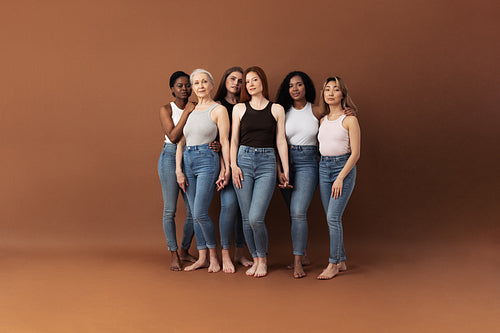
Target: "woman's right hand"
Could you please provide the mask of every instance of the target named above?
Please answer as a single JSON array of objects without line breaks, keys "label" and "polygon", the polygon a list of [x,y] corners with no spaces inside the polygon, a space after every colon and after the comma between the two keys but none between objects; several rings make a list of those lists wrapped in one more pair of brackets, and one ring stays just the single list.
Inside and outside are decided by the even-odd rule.
[{"label": "woman's right hand", "polygon": [[187,102],[187,104],[186,104],[183,112],[187,112],[189,114],[193,111],[196,105],[195,103],[191,102]]},{"label": "woman's right hand", "polygon": [[278,187],[282,189],[293,188],[293,186],[289,184],[289,181],[287,176],[278,168]]},{"label": "woman's right hand", "polygon": [[238,189],[242,188],[241,187],[241,182],[243,179],[243,175],[241,170],[238,166],[234,166],[233,168],[232,166],[232,176],[233,182]]},{"label": "woman's right hand", "polygon": [[184,174],[185,173],[180,172],[178,173],[176,173],[177,181],[179,186],[185,194],[186,191],[186,188],[188,185],[187,179],[186,178]]}]

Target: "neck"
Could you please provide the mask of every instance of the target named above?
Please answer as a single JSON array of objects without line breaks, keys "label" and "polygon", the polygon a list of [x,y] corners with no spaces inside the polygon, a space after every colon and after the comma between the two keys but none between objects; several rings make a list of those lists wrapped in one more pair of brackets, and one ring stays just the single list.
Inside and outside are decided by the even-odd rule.
[{"label": "neck", "polygon": [[198,104],[196,105],[201,106],[211,104],[213,103],[213,99],[209,96],[205,96],[207,97],[199,97],[198,100]]},{"label": "neck", "polygon": [[226,97],[225,95],[225,100],[231,104],[236,104],[238,103],[238,99],[236,95],[233,93],[227,92]]},{"label": "neck", "polygon": [[187,99],[183,100],[185,99],[180,99],[176,98],[174,102],[177,106],[178,107],[182,110],[184,109],[188,101]]},{"label": "neck", "polygon": [[307,103],[307,100],[303,99],[304,100],[293,101],[293,106],[294,108],[299,110],[305,107]]},{"label": "neck", "polygon": [[340,115],[344,113],[344,110],[343,110],[341,105],[339,104],[335,104],[337,105],[329,105],[329,115]]},{"label": "neck", "polygon": [[262,109],[269,101],[261,94],[253,96],[252,96],[249,102],[252,106],[258,109]]}]

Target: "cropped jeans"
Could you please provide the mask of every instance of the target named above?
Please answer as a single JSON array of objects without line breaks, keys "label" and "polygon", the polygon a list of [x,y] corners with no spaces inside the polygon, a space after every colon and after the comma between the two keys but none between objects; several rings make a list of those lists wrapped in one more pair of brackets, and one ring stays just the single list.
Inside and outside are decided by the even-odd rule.
[{"label": "cropped jeans", "polygon": [[193,146],[186,146],[183,155],[183,161],[184,173],[188,183],[186,189],[186,193],[191,209],[194,222],[194,230],[196,238],[198,251],[207,248],[212,249],[216,249],[216,240],[214,224],[210,218],[208,211],[212,199],[216,181],[219,175],[220,168],[219,161],[219,154],[210,149],[208,144]]},{"label": "cropped jeans", "polygon": [[235,188],[242,215],[244,236],[249,250],[253,258],[258,257],[266,257],[268,250],[268,235],[264,219],[273,194],[276,182],[276,161],[274,148],[257,148],[240,145],[237,158],[237,165],[241,169],[243,176],[240,189]]},{"label": "cropped jeans", "polygon": [[281,191],[290,213],[291,221],[291,232],[293,247],[293,255],[304,255],[307,247],[308,228],[307,219],[307,212],[318,183],[318,150],[317,146],[313,146],[303,145],[305,146],[290,145],[288,150],[290,170],[289,180],[293,188],[283,189]]},{"label": "cropped jeans", "polygon": [[[175,216],[179,191],[180,189],[178,185],[175,171],[176,167],[175,157],[177,145],[170,143],[165,143],[158,161],[158,172],[162,189],[163,201],[164,205],[163,212],[163,227],[169,251],[178,251],[176,235],[176,231]],[[185,194],[181,191],[186,207],[186,219],[184,225],[181,247],[187,251],[190,247],[194,233],[193,228],[193,222],[190,207]]]},{"label": "cropped jeans", "polygon": [[219,219],[219,225],[222,249],[230,249],[232,241],[233,231],[235,231],[235,245],[237,248],[241,248],[245,247],[245,242],[243,230],[241,214],[234,186],[232,182],[231,182],[220,191],[221,209]]},{"label": "cropped jeans", "polygon": [[322,203],[325,211],[329,230],[330,240],[330,253],[329,262],[337,264],[346,260],[346,257],[343,240],[342,215],[353,190],[355,184],[356,172],[356,165],[343,180],[342,195],[336,199],[331,196],[332,192],[332,185],[343,168],[350,155],[350,154],[336,156],[322,156],[319,165],[319,186]]}]

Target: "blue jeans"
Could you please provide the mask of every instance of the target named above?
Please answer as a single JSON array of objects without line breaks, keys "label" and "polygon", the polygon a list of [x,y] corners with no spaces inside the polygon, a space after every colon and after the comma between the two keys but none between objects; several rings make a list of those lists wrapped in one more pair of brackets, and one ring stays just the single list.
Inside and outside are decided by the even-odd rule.
[{"label": "blue jeans", "polygon": [[235,230],[235,244],[237,248],[241,248],[245,247],[245,241],[243,231],[241,213],[238,204],[236,193],[231,181],[225,188],[220,191],[221,209],[219,219],[219,225],[222,249],[231,249],[233,230]]},{"label": "blue jeans", "polygon": [[264,219],[273,194],[276,182],[276,161],[274,148],[256,148],[240,145],[237,158],[237,164],[242,171],[243,177],[241,189],[235,188],[242,215],[244,236],[249,250],[253,258],[258,257],[266,257],[268,250],[268,236]]},{"label": "blue jeans", "polygon": [[214,225],[208,213],[210,203],[212,199],[216,181],[219,175],[220,167],[218,154],[209,148],[208,144],[192,146],[186,146],[183,155],[183,161],[184,173],[187,179],[188,185],[186,189],[186,193],[192,212],[194,223],[194,230],[196,238],[198,251],[207,248],[212,249],[216,248],[216,238]]},{"label": "blue jeans", "polygon": [[331,197],[332,189],[332,185],[341,171],[350,155],[350,154],[336,156],[322,156],[319,165],[319,186],[322,203],[325,211],[329,230],[330,240],[330,253],[329,262],[337,264],[346,260],[343,238],[342,221],[342,215],[355,185],[356,171],[355,165],[343,181],[342,195],[336,199]]},{"label": "blue jeans", "polygon": [[307,221],[307,212],[318,183],[318,150],[317,146],[303,146],[289,145],[289,156],[290,174],[289,176],[290,184],[294,187],[291,189],[282,189],[281,191],[290,213],[291,221],[291,232],[293,247],[293,255],[304,255],[307,247],[308,226]]},{"label": "blue jeans", "polygon": [[[162,189],[163,200],[164,204],[163,215],[163,227],[169,251],[177,251],[178,247],[177,245],[176,234],[175,216],[179,189],[177,182],[175,170],[176,168],[175,157],[177,145],[169,143],[165,143],[158,162],[158,172]],[[186,207],[186,219],[184,224],[183,237],[181,247],[187,251],[190,247],[194,233],[193,228],[193,222],[189,205],[185,195],[181,190]]]}]

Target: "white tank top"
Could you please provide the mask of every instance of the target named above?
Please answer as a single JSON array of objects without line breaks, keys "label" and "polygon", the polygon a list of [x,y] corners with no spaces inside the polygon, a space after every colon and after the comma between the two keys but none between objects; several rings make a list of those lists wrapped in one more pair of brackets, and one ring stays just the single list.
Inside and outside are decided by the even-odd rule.
[{"label": "white tank top", "polygon": [[304,108],[299,110],[296,109],[292,106],[286,114],[285,119],[286,138],[289,145],[317,145],[317,138],[319,123],[318,119],[314,115],[312,111],[312,105],[308,102]]},{"label": "white tank top", "polygon": [[348,130],[343,127],[342,123],[346,116],[347,115],[342,115],[337,120],[330,121],[326,115],[319,129],[318,137],[320,154],[323,156],[337,156],[346,154],[351,152],[350,145],[349,134]]},{"label": "white tank top", "polygon": [[[179,121],[184,110],[179,108],[174,102],[171,102],[170,105],[171,105],[172,113],[172,118],[174,125],[175,127]],[[165,143],[172,143],[168,138],[166,134],[165,137]]]}]

